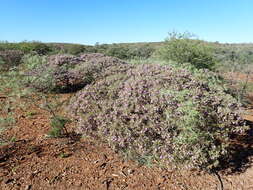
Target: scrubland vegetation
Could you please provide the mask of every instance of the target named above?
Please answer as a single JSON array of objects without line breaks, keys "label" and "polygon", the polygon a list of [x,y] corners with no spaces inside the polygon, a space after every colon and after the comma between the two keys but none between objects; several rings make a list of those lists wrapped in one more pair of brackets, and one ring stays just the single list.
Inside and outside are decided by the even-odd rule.
[{"label": "scrubland vegetation", "polygon": [[[246,105],[247,92],[253,88],[247,77],[252,73],[253,55],[253,45],[249,44],[234,45],[226,44],[210,43],[193,38],[187,34],[179,34],[173,33],[163,42],[159,43],[121,44],[99,45],[91,46],[68,44],[48,44],[37,42],[7,43],[0,43],[0,55],[1,81],[0,94],[1,98],[0,127],[0,143],[8,143],[3,134],[3,130],[15,125],[15,116],[12,111],[18,107],[25,109],[30,104],[20,105],[16,102],[21,98],[25,99],[32,104],[35,97],[42,102],[41,106],[51,114],[51,123],[52,129],[48,135],[52,137],[59,137],[66,132],[67,117],[77,123],[76,132],[86,136],[96,138],[110,145],[110,147],[128,159],[132,159],[145,164],[151,163],[160,167],[176,167],[195,168],[210,172],[214,172],[220,169],[231,160],[234,151],[232,141],[234,137],[245,134],[249,127],[242,117],[243,109]],[[60,93],[72,93],[70,100],[65,103],[52,101],[52,97]],[[240,72],[246,76],[240,83],[230,80],[229,76]],[[66,115],[61,115],[58,111],[59,104],[61,109],[66,109]]]}]

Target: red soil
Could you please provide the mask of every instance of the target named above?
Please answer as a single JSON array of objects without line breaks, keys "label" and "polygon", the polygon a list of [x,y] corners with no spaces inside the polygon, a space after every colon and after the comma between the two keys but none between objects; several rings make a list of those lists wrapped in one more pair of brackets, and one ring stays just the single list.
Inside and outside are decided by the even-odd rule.
[{"label": "red soil", "polygon": [[[55,139],[45,137],[49,129],[49,113],[34,106],[28,109],[37,113],[35,116],[27,116],[26,112],[18,110],[16,113],[18,122],[16,127],[11,128],[4,133],[6,138],[16,137],[16,141],[0,147],[0,190],[7,190],[14,189],[31,190],[68,189],[72,190],[87,189],[97,190],[132,189],[140,190],[144,189],[166,189],[173,190],[184,189],[195,190],[204,189],[208,190],[215,189],[219,189],[220,184],[216,176],[193,171],[182,170],[172,171],[156,168],[149,168],[145,166],[141,166],[134,162],[130,161],[126,161],[104,144],[95,139],[82,138],[72,133],[71,137]],[[224,184],[224,189],[231,190],[248,189],[253,189],[253,167],[251,164],[253,152],[253,137],[251,133],[251,136],[243,137],[240,143],[240,149],[245,149],[240,156],[244,157],[247,161],[239,167],[237,171],[230,174],[224,174],[224,172],[220,172],[221,178]],[[253,122],[253,110],[249,110],[249,114],[245,117]],[[68,127],[70,134],[75,124],[73,124]]]}]

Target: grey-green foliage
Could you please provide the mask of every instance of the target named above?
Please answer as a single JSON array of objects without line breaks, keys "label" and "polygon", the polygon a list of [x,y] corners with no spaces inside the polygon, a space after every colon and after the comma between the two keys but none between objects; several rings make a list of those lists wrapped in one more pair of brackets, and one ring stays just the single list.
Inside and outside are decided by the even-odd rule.
[{"label": "grey-green foliage", "polygon": [[[211,124],[206,121],[205,115],[205,111],[199,108],[200,104],[190,97],[193,93],[189,90],[177,91],[169,90],[166,92],[172,95],[172,101],[176,101],[180,106],[174,110],[168,109],[167,112],[167,118],[171,125],[174,125],[177,130],[178,134],[173,138],[174,148],[173,155],[173,159],[175,162],[180,164],[183,163],[190,166],[195,165],[200,165],[207,170],[218,166],[220,157],[227,156],[227,149],[228,144],[222,144],[217,141],[217,136],[215,129],[211,129],[211,126],[205,126]],[[176,117],[177,113],[181,115],[180,117]],[[225,138],[224,141],[228,141]],[[208,114],[206,111],[206,115]],[[214,126],[218,128],[218,126]]]},{"label": "grey-green foliage", "polygon": [[215,48],[215,56],[217,59],[222,69],[226,71],[229,69],[231,69],[231,65],[232,67],[234,66],[230,64],[244,65],[251,64],[253,63],[253,51],[252,44],[214,44]]},{"label": "grey-green foliage", "polygon": [[0,133],[7,128],[13,126],[16,122],[16,121],[12,114],[11,113],[9,114],[5,117],[0,117]]},{"label": "grey-green foliage", "polygon": [[189,33],[185,33],[181,34],[180,33],[172,32],[166,40],[164,46],[161,47],[156,53],[159,57],[165,60],[171,60],[177,62],[178,64],[189,63],[196,67],[197,68],[206,68],[211,69],[215,64],[215,60],[212,47],[203,41],[196,39],[190,38],[192,37]]},{"label": "grey-green foliage", "polygon": [[250,88],[247,86],[250,86],[250,78],[253,72],[252,67],[253,69],[253,64],[251,56],[253,57],[250,53],[246,54],[245,50],[241,52],[238,50],[234,49],[230,50],[229,53],[224,53],[224,57],[223,58],[219,57],[219,62],[216,66],[216,70],[222,74],[220,75],[224,75],[227,80],[227,83],[232,87],[230,90],[233,95],[242,103],[244,103],[248,102],[247,99],[248,93],[250,93]]},{"label": "grey-green foliage", "polygon": [[22,71],[24,75],[27,75],[22,80],[24,84],[38,86],[42,89],[46,88],[47,89],[51,89],[53,88],[54,80],[52,77],[53,71],[54,73],[53,69],[48,68],[48,69],[41,70],[37,72],[37,75],[39,75],[39,77],[36,77],[32,71],[37,68],[44,67],[48,63],[47,56],[41,56],[37,54],[28,54],[23,57]]},{"label": "grey-green foliage", "polygon": [[2,72],[0,74],[0,97],[1,95],[0,104],[0,144],[1,144],[7,141],[3,135],[3,132],[7,129],[15,126],[16,122],[16,118],[14,112],[17,107],[20,107],[25,106],[19,102],[19,98],[25,95],[25,91],[23,90],[19,84],[20,78],[17,71],[13,70],[14,71]]},{"label": "grey-green foliage", "polygon": [[[51,124],[52,128],[50,132],[51,136],[55,137],[61,135],[67,121],[68,120],[56,114],[59,112],[60,108],[64,102],[60,100],[57,96],[52,97],[46,94],[40,93],[31,88],[26,88],[23,82],[27,82],[27,77],[25,74],[26,72],[46,63],[46,57],[42,56],[34,55],[26,55],[23,59],[23,64],[18,67],[14,70],[5,71],[0,73],[0,94],[1,98],[0,105],[0,144],[2,144],[9,141],[5,139],[3,131],[15,125],[15,111],[18,109],[26,110],[30,105],[34,105],[34,102],[43,102],[35,106],[39,106],[42,110],[43,109],[50,113],[51,119]],[[28,80],[35,82],[32,76]],[[34,113],[30,112],[29,115],[33,115]],[[48,79],[45,80],[48,81]]]},{"label": "grey-green foliage", "polygon": [[[46,56],[42,56],[35,54],[28,54],[23,57],[22,71],[23,74],[26,75],[26,73],[38,67],[40,67],[44,65],[46,65],[47,61],[47,57]],[[43,85],[49,85],[47,84],[50,80],[50,72],[48,72],[48,74],[46,73],[40,77],[39,78],[28,74],[28,76],[26,76],[23,78],[25,83],[38,83],[39,80],[41,84],[46,83]],[[25,81],[26,80],[28,81]]]},{"label": "grey-green foliage", "polygon": [[[20,77],[19,72],[18,72],[14,70],[13,71],[3,72],[0,73],[0,84],[1,82],[0,89],[0,97],[1,95],[0,104],[0,137],[2,132],[8,128],[12,127],[16,124],[15,118],[14,111],[17,107],[21,107],[25,106],[21,103],[20,104],[19,98],[25,96],[26,92],[25,90],[21,88],[20,81]],[[2,138],[1,137],[0,142]]]},{"label": "grey-green foliage", "polygon": [[23,66],[22,64],[23,68],[21,69],[26,70],[30,70],[35,68],[39,66],[40,65],[46,64],[47,63],[47,59],[46,56],[42,56],[37,54],[27,54],[22,58]]},{"label": "grey-green foliage", "polygon": [[174,161],[179,164],[183,163],[191,167],[194,165],[201,165],[201,168],[209,171],[220,167],[220,161],[225,159],[229,160],[229,156],[231,155],[230,138],[230,134],[241,132],[240,130],[246,130],[247,126],[238,130],[236,126],[242,125],[241,121],[235,124],[236,123],[230,122],[234,119],[238,119],[238,114],[237,116],[230,111],[238,109],[237,113],[241,113],[240,105],[230,94],[226,94],[227,88],[223,85],[223,80],[213,73],[196,69],[191,71],[196,80],[203,84],[202,88],[207,90],[200,90],[199,87],[194,88],[188,87],[184,88],[176,87],[175,86],[167,89],[164,94],[168,95],[171,102],[174,102],[176,106],[172,109],[167,109],[167,118],[169,123],[174,126],[174,130],[173,147],[174,151],[172,156]]},{"label": "grey-green foliage", "polygon": [[24,109],[24,108],[29,105],[23,103],[21,100],[22,98],[27,97],[30,93],[30,91],[23,86],[22,83],[23,77],[24,77],[21,71],[19,71],[18,67],[5,71],[0,73],[0,97],[1,95],[0,104],[0,116],[1,114],[0,121],[0,141],[5,142],[6,142],[6,140],[2,132],[7,129],[11,127],[14,127],[16,122],[15,119],[16,119],[15,114],[15,110],[20,109]]},{"label": "grey-green foliage", "polygon": [[[0,145],[5,144],[6,140],[7,141],[4,136],[3,133],[3,132],[9,128],[13,127],[16,123],[16,119],[14,117],[12,112],[9,113],[4,116],[0,116]],[[3,111],[0,111],[0,114],[3,114]]]}]

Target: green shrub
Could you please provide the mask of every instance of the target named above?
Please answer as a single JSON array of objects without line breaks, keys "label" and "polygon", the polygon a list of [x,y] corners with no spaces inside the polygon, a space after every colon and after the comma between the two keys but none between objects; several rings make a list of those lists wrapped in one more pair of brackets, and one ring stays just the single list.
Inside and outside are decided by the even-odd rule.
[{"label": "green shrub", "polygon": [[73,55],[77,55],[84,52],[85,51],[85,47],[82,45],[73,45],[68,48],[66,53]]},{"label": "green shrub", "polygon": [[47,44],[43,43],[35,42],[37,43],[32,43],[32,46],[31,51],[35,52],[39,55],[45,55],[49,54],[52,50]]},{"label": "green shrub", "polygon": [[191,64],[197,68],[206,68],[210,69],[215,65],[215,61],[212,47],[203,41],[194,39],[191,39],[189,34],[186,33],[182,34],[175,33],[171,33],[169,37],[165,41],[165,45],[160,49],[157,51],[158,56],[165,60],[170,60],[174,61],[179,64],[187,63]]},{"label": "green shrub", "polygon": [[12,114],[9,114],[5,117],[0,117],[0,133],[6,128],[13,126],[16,122],[16,121]]},{"label": "green shrub", "polygon": [[22,63],[22,70],[24,71],[28,71],[34,69],[38,67],[46,64],[47,62],[47,57],[45,56],[41,56],[37,54],[27,54],[23,56],[22,61],[23,65]]},{"label": "green shrub", "polygon": [[51,119],[50,124],[51,128],[48,134],[48,136],[53,138],[57,138],[62,136],[65,131],[66,134],[66,125],[69,121],[70,120],[60,116],[53,116]]},{"label": "green shrub", "polygon": [[113,57],[118,57],[116,58],[122,59],[124,60],[129,58],[129,52],[128,54],[129,49],[127,47],[115,44],[114,45],[108,46],[108,48],[105,52],[105,54]]},{"label": "green shrub", "polygon": [[41,55],[46,55],[53,51],[52,45],[44,44],[46,43],[36,42],[31,42],[23,41],[25,42],[15,43],[7,43],[9,42],[1,43],[0,41],[0,51],[10,50],[14,50],[24,52],[26,54],[35,53]]},{"label": "green shrub", "polygon": [[26,53],[27,54],[33,53],[37,53],[39,55],[45,55],[49,54],[52,50],[52,48],[48,45],[44,43],[38,42],[29,42],[25,41],[23,42],[22,42],[14,44],[13,45],[15,49],[20,50]]},{"label": "green shrub", "polygon": [[134,59],[146,59],[150,57],[152,57],[151,56],[155,50],[155,48],[148,44],[140,44],[136,43],[138,44],[109,44],[95,45],[94,48],[95,52],[103,53],[103,54],[125,60]]},{"label": "green shrub", "polygon": [[[22,78],[22,83],[26,86],[31,86],[29,87],[38,86],[39,89],[51,89],[52,87],[53,81],[52,74],[53,72],[51,68],[45,69],[47,68],[47,62],[48,64],[47,56],[41,56],[37,54],[33,55],[34,54],[28,54],[24,56],[22,62],[24,63],[21,65],[21,69],[25,76],[25,77]],[[41,68],[46,68],[42,70],[40,70],[38,69]]]},{"label": "green shrub", "polygon": [[151,57],[155,50],[156,49],[149,45],[141,45],[137,46],[129,47],[127,59],[147,59]]}]

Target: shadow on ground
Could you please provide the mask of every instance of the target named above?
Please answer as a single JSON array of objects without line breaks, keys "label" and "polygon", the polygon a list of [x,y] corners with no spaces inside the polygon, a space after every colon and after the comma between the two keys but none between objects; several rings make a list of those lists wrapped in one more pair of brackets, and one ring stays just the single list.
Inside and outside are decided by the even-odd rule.
[{"label": "shadow on ground", "polygon": [[233,138],[233,142],[230,149],[232,153],[230,156],[230,158],[221,162],[221,167],[218,169],[225,173],[226,174],[244,173],[251,165],[253,160],[253,122],[251,121],[246,120],[246,123],[250,128],[245,135],[237,136]]},{"label": "shadow on ground", "polygon": [[34,156],[35,155],[38,157],[48,156],[55,157],[59,156],[63,151],[68,153],[69,157],[70,156],[76,152],[81,150],[84,149],[84,144],[80,143],[81,136],[73,132],[72,132],[65,135],[61,138],[57,138],[46,139],[44,140],[40,143],[35,144],[32,140],[21,140],[7,144],[6,145],[0,146],[0,166],[1,168],[10,169],[14,165],[18,165],[18,164],[30,159],[30,157]]}]

